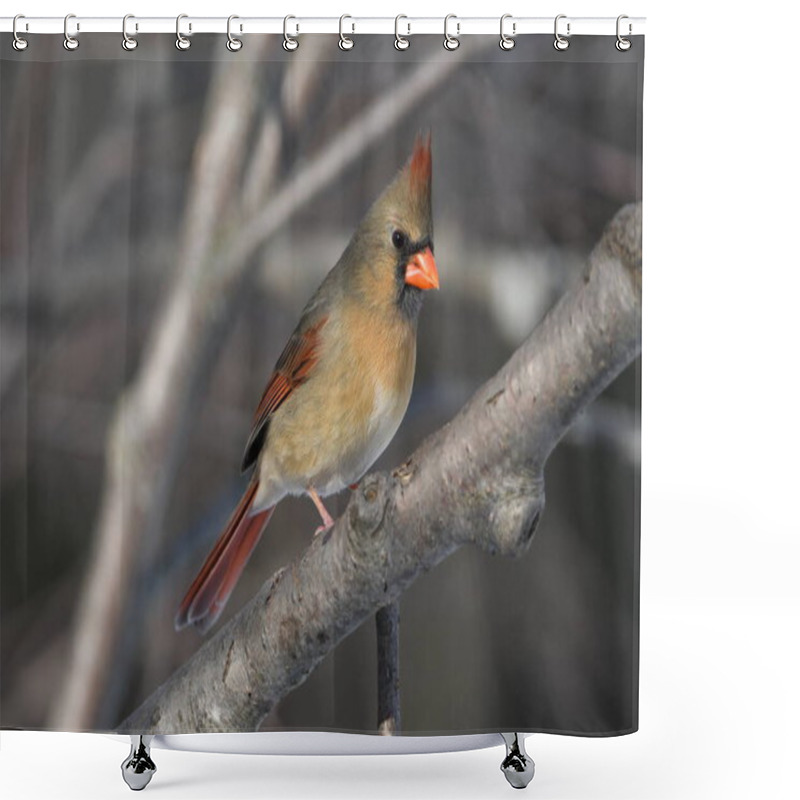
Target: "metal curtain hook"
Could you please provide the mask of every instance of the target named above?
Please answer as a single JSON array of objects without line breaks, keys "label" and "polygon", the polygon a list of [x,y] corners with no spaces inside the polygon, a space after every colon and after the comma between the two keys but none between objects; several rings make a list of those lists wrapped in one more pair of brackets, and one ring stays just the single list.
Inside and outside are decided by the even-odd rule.
[{"label": "metal curtain hook", "polygon": [[[621,20],[630,18],[626,15],[621,15],[617,18],[616,29],[617,40],[615,45],[619,52],[624,52],[630,49],[632,45],[631,41],[621,35]],[[628,35],[632,35],[632,25],[629,21],[628,26]]]},{"label": "metal curtain hook", "polygon": [[[182,51],[187,50],[191,45],[190,39],[183,35],[180,30],[181,20],[188,18],[188,14],[179,14],[176,19],[176,48]],[[189,31],[191,32],[192,28],[191,23],[189,23]]]},{"label": "metal curtain hook", "polygon": [[446,50],[453,51],[457,49],[460,45],[460,41],[458,37],[460,34],[460,22],[456,21],[456,35],[454,36],[448,32],[448,24],[451,19],[457,19],[456,14],[449,14],[445,16],[444,25],[444,38],[443,45]]},{"label": "metal curtain hook", "polygon": [[515,39],[513,38],[516,34],[516,22],[512,22],[512,34],[510,35],[506,34],[504,30],[504,24],[506,19],[512,19],[512,14],[504,14],[500,20],[500,38],[499,45],[502,50],[507,51],[513,49],[515,45]]},{"label": "metal curtain hook", "polygon": [[[129,19],[135,19],[134,15],[130,14],[126,14],[123,18],[122,27],[122,37],[121,47],[127,51],[133,51],[138,45],[138,40],[127,33],[127,23]],[[138,31],[138,22],[135,25],[135,30]]]},{"label": "metal curtain hook", "polygon": [[288,22],[291,20],[296,20],[296,17],[292,15],[288,15],[284,18],[283,33],[284,37],[283,48],[287,51],[291,52],[297,49],[299,45],[296,35],[299,34],[299,23],[296,23],[296,33],[294,37],[288,33]]},{"label": "metal curtain hook", "polygon": [[[76,14],[67,14],[64,19],[64,40],[63,45],[66,50],[73,51],[77,49],[79,45],[79,42],[77,38],[70,35],[68,28],[69,20],[76,18]],[[76,23],[76,32],[80,31],[79,23]]]},{"label": "metal curtain hook", "polygon": [[[240,18],[236,15],[232,15],[228,17],[227,26],[227,38],[226,47],[231,52],[237,52],[243,47],[243,41],[232,34],[232,21]],[[240,34],[243,29],[240,23]]]},{"label": "metal curtain hook", "polygon": [[[344,14],[340,17],[339,24],[339,41],[338,46],[343,51],[348,51],[353,48],[354,44],[353,40],[344,34],[343,28],[344,20],[353,18],[348,14]],[[351,23],[351,32],[354,33],[355,29],[355,23]]]},{"label": "metal curtain hook", "polygon": [[[16,51],[24,51],[28,46],[29,42],[18,34],[18,20],[25,19],[25,16],[21,14],[17,14],[13,19],[12,31],[13,33],[13,40],[12,45]],[[28,26],[26,22],[25,27],[26,31],[28,30]]]},{"label": "metal curtain hook", "polygon": [[[394,47],[399,51],[407,50],[410,45],[409,39],[400,35],[399,30],[399,23],[401,19],[408,19],[406,15],[402,14],[395,17],[395,38]],[[411,36],[411,30],[410,23],[407,23],[407,36]]]},{"label": "metal curtain hook", "polygon": [[[569,40],[560,34],[558,28],[559,24],[559,20],[568,18],[565,14],[560,14],[555,17],[554,28],[554,33],[555,37],[554,44],[555,49],[561,51],[566,50],[569,46]],[[571,36],[571,24],[567,21],[567,36]]]}]

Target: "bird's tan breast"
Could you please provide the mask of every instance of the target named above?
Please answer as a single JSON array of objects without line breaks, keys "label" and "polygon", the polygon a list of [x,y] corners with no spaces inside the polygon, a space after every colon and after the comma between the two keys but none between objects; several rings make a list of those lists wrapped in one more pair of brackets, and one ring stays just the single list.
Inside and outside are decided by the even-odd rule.
[{"label": "bird's tan breast", "polygon": [[402,319],[386,318],[356,304],[349,304],[329,319],[324,334],[324,344],[313,377],[296,391],[274,419],[267,448],[275,459],[289,491],[302,491],[311,483],[322,495],[335,492],[359,479],[384,450],[399,428],[408,405],[414,379],[416,340],[414,328]]}]

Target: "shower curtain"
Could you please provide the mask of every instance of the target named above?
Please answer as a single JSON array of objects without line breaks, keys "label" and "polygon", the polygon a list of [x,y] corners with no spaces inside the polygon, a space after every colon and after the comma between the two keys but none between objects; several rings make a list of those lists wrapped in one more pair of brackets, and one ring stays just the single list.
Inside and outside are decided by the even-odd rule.
[{"label": "shower curtain", "polygon": [[[398,51],[387,36],[355,36],[353,49],[341,50],[336,36],[306,36],[289,52],[280,36],[247,36],[240,51],[228,51],[223,35],[196,35],[182,52],[169,34],[143,36],[135,50],[121,49],[119,34],[86,34],[71,52],[58,36],[35,36],[26,51],[0,48],[0,323],[1,727],[6,728],[167,733],[310,730],[423,735],[513,731],[612,736],[637,730],[639,551],[642,93],[644,37],[622,52],[608,36],[578,36],[560,51],[549,36],[522,36],[505,52],[495,36],[469,36],[449,52],[438,37],[411,37],[411,47]],[[175,629],[180,601],[251,484],[239,468],[265,388],[307,304],[385,188],[404,176],[431,178],[430,230],[402,230],[409,209],[391,210],[362,269],[379,271],[381,248],[398,247],[399,292],[419,300],[411,399],[387,439],[347,488],[320,498],[337,524],[315,536],[321,517],[307,493],[281,499],[216,622]],[[352,341],[387,364],[400,344],[377,315]],[[429,252],[439,287],[409,288],[411,263]],[[302,388],[320,355],[314,350],[286,379]],[[348,351],[343,380],[361,387],[364,361]],[[372,302],[371,292],[357,288],[343,302]],[[316,394],[322,416],[338,386]],[[258,446],[277,448],[276,421]]]}]

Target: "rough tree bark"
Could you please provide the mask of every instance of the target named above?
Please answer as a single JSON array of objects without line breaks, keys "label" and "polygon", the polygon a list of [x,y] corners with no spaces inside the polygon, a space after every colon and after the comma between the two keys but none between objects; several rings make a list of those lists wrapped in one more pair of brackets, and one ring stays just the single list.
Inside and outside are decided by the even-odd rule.
[{"label": "rough tree bark", "polygon": [[329,651],[373,613],[395,600],[418,575],[431,569],[459,547],[473,543],[490,552],[517,557],[526,551],[544,508],[543,467],[551,451],[581,411],[637,356],[641,348],[641,205],[629,205],[615,216],[591,255],[584,272],[494,378],[485,383],[452,421],[426,439],[407,462],[390,474],[376,473],[365,477],[332,531],[313,540],[301,557],[274,575],[251,602],[117,728],[126,733],[163,733],[254,730],[276,702],[301,683]]}]

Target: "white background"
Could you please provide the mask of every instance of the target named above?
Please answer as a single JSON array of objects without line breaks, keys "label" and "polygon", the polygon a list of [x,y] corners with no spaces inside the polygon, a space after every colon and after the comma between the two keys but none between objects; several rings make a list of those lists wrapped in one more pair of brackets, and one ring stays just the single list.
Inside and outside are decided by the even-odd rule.
[{"label": "white background", "polygon": [[[320,0],[294,0],[281,6],[238,0],[235,7],[216,2],[88,0],[67,5],[59,0],[20,0],[20,7],[4,7],[3,14],[122,16],[228,15],[279,16],[397,15],[458,15],[615,16],[621,13],[648,17],[645,77],[645,222],[640,733],[625,738],[596,740],[550,736],[533,736],[527,744],[537,763],[537,775],[527,792],[539,798],[797,798],[800,792],[796,763],[800,733],[797,644],[800,624],[798,488],[800,439],[797,409],[800,272],[798,245],[797,67],[794,60],[798,15],[797,4],[738,5],[706,3],[583,2],[494,5],[476,0],[410,2],[395,6],[384,0],[347,0],[346,6]],[[438,798],[509,797],[511,792],[498,768],[504,751],[499,748],[471,753],[394,757],[306,758],[205,755],[154,751],[159,770],[146,792],[154,798]],[[0,794],[5,798],[105,798],[130,796],[118,769],[128,747],[101,736],[4,731],[0,736]]]}]

